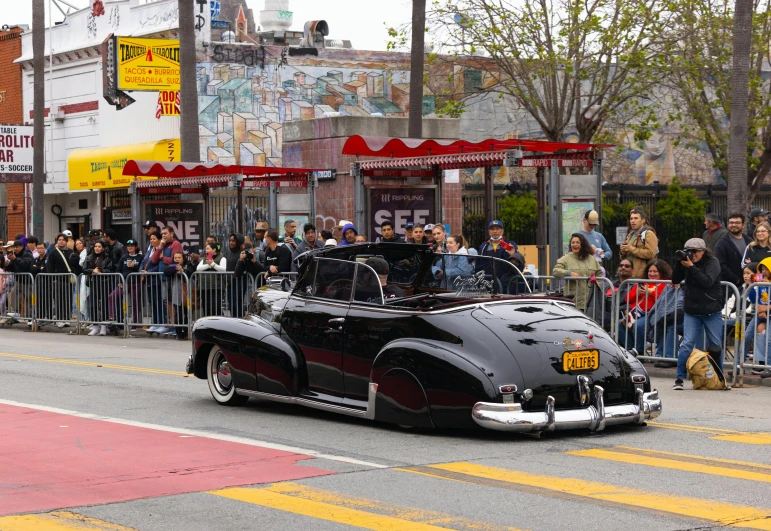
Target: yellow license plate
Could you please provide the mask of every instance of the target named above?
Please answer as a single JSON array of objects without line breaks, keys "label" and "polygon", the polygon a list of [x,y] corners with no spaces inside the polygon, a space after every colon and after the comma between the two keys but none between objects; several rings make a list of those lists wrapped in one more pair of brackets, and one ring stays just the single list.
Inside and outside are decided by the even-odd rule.
[{"label": "yellow license plate", "polygon": [[563,370],[566,372],[590,370],[594,370],[599,368],[599,354],[598,350],[584,350],[582,351],[564,352],[562,362],[563,360]]}]

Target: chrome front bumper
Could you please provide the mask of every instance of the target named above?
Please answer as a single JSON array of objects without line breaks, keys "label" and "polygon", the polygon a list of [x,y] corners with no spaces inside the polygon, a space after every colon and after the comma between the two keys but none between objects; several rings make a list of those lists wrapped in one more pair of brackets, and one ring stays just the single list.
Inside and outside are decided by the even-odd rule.
[{"label": "chrome front bumper", "polygon": [[472,411],[472,418],[478,425],[492,430],[524,433],[576,429],[603,430],[605,426],[632,423],[641,424],[648,420],[657,418],[662,412],[662,403],[656,390],[645,394],[641,389],[636,389],[636,403],[604,407],[603,390],[602,386],[594,385],[591,403],[587,408],[555,411],[553,396],[548,396],[544,412],[527,412],[522,410],[521,403],[492,403],[482,402],[476,403]]}]

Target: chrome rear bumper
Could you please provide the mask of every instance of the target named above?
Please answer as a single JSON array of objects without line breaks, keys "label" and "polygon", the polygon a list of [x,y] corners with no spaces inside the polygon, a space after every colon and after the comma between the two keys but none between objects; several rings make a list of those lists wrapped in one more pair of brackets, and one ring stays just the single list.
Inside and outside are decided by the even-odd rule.
[{"label": "chrome rear bumper", "polygon": [[636,389],[636,403],[632,403],[605,407],[603,396],[604,390],[601,386],[595,385],[592,394],[592,404],[586,408],[555,411],[553,396],[548,397],[544,411],[536,412],[523,411],[520,403],[492,403],[482,402],[476,403],[472,411],[472,418],[478,425],[492,430],[524,433],[576,429],[589,429],[593,431],[603,430],[605,426],[630,423],[642,424],[647,420],[656,418],[661,414],[662,404],[657,391],[645,393],[640,389]]}]

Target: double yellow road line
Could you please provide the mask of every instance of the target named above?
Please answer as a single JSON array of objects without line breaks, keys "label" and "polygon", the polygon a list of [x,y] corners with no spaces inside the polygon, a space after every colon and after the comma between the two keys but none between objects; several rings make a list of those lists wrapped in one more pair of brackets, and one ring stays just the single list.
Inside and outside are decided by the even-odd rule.
[{"label": "double yellow road line", "polygon": [[[704,522],[710,525],[771,531],[771,509],[763,509],[731,503],[614,485],[601,482],[531,473],[467,462],[454,462],[441,464],[400,468],[394,470],[440,480],[470,484],[481,487],[513,490],[572,501]],[[514,527],[349,495],[291,482],[253,488],[228,488],[208,492],[212,495],[286,513],[372,530],[393,531],[424,531],[444,529],[487,531],[521,531]],[[758,482],[771,484],[771,466],[762,464],[621,446],[570,451],[567,455]],[[0,531],[130,531],[125,527],[67,512],[60,511],[41,515],[15,516],[0,518]]]}]

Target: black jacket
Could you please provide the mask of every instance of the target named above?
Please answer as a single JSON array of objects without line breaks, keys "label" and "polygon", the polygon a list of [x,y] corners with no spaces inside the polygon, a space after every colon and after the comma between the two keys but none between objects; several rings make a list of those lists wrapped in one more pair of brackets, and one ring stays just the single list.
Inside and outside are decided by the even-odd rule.
[{"label": "black jacket", "polygon": [[771,257],[771,247],[766,247],[756,246],[752,247],[748,245],[748,246],[745,250],[744,256],[743,267],[750,263],[754,262],[759,263],[766,258]]},{"label": "black jacket", "polygon": [[382,238],[381,237],[381,242],[390,243],[403,243],[404,241],[400,235],[396,234],[393,235],[395,236],[390,239]]},{"label": "black jacket", "polygon": [[[715,244],[714,255],[719,261],[721,268],[721,280],[735,284],[738,287],[743,284],[743,269],[744,265],[742,262],[743,255],[738,251],[732,240],[733,236],[729,234],[722,238]],[[748,236],[741,234],[747,246],[752,241]]]},{"label": "black jacket", "polygon": [[[23,249],[21,254],[17,255],[14,260],[7,262],[6,272],[17,273],[27,273],[31,272],[32,265],[34,261],[34,258],[30,250],[25,246]],[[22,281],[29,281],[28,277]]]},{"label": "black jacket", "polygon": [[70,266],[72,273],[76,275],[80,275],[83,271],[83,269],[80,265],[80,253],[73,250],[68,258],[68,262]]},{"label": "black jacket", "polygon": [[720,283],[721,267],[718,259],[706,253],[702,258],[691,267],[686,269],[678,260],[675,264],[672,277],[672,284],[676,285],[685,280],[685,286],[680,289],[685,289],[684,304],[684,313],[691,315],[709,315],[722,311],[725,304],[724,290]]},{"label": "black jacket", "polygon": [[254,276],[264,272],[265,268],[254,255],[247,258],[249,259],[239,260],[236,264],[234,274],[235,278],[241,278],[246,272]]},{"label": "black jacket", "polygon": [[271,265],[275,265],[278,269],[279,273],[286,273],[291,272],[292,251],[286,246],[278,245],[273,251],[267,246],[265,250],[265,267],[266,271],[269,271]]},{"label": "black jacket", "polygon": [[109,252],[105,249],[101,254],[90,253],[86,259],[85,264],[82,272],[87,275],[92,275],[94,269],[99,268],[100,273],[110,273],[114,272],[114,266]]},{"label": "black jacket", "polygon": [[113,264],[117,267],[121,260],[125,252],[124,248],[122,243],[116,240],[114,244],[110,246],[106,246],[106,249],[110,254],[111,259]]},{"label": "black jacket", "polygon": [[227,262],[226,266],[228,271],[235,271],[236,265],[239,260],[240,255],[245,239],[243,235],[238,233],[233,233],[229,235],[236,238],[237,244],[234,250],[229,248],[229,253],[223,253],[226,258]]},{"label": "black jacket", "polygon": [[41,273],[47,273],[46,264],[48,256],[47,255],[43,257],[34,258],[31,266],[30,271],[33,275],[36,276]]},{"label": "black jacket", "polygon": [[[67,266],[69,259],[73,252],[68,248],[62,250],[58,250],[58,247],[54,246],[50,253],[47,253],[47,262],[46,273],[62,274],[66,274],[70,272]],[[73,273],[77,274],[74,270]]]},{"label": "black jacket", "polygon": [[[143,260],[143,256],[138,254],[131,256],[127,253],[124,253],[121,257],[117,267],[117,272],[122,274],[124,278],[128,278],[129,274],[139,272],[141,264]],[[133,259],[133,267],[128,267],[128,261]]]}]

